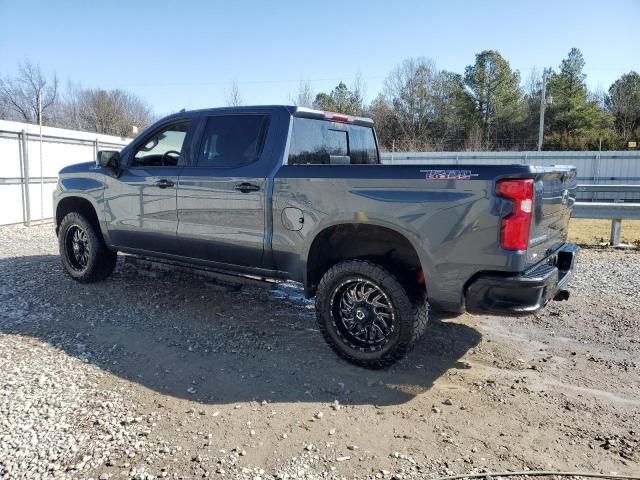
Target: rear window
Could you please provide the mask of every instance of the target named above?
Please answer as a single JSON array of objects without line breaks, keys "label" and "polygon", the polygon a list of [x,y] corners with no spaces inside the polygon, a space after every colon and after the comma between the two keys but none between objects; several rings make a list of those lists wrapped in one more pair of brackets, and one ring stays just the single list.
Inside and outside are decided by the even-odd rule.
[{"label": "rear window", "polygon": [[288,165],[329,164],[378,164],[378,154],[373,129],[369,127],[305,118],[294,117],[293,128],[288,160]]},{"label": "rear window", "polygon": [[221,115],[208,118],[201,145],[197,163],[198,166],[213,167],[235,167],[248,164],[257,160],[261,153],[267,128],[268,117],[264,115]]}]

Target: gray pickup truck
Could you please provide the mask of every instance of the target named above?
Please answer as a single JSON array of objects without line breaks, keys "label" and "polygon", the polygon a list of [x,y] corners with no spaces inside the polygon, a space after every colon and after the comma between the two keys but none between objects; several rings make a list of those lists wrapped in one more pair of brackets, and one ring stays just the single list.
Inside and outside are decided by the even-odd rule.
[{"label": "gray pickup truck", "polygon": [[578,248],[565,242],[576,189],[576,169],[563,166],[547,168],[524,165],[381,165],[375,133],[370,119],[289,106],[262,106],[198,110],[171,115],[148,128],[121,151],[99,151],[97,161],[69,166],[61,170],[54,196],[55,223],[63,266],[71,277],[83,283],[105,279],[114,269],[118,252],[194,268],[253,278],[294,280],[303,284],[307,297],[316,296],[317,323],[325,339],[339,355],[359,365],[375,368],[386,367],[404,356],[425,331],[429,310],[515,315],[536,312],[550,299],[567,298],[566,286],[574,269]]}]

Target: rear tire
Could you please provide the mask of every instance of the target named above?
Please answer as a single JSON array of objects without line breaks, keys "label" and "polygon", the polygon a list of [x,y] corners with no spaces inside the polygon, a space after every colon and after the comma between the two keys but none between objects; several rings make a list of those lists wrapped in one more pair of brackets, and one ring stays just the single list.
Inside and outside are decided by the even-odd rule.
[{"label": "rear tire", "polygon": [[81,214],[72,211],[64,217],[59,226],[58,235],[59,248],[62,264],[66,271],[74,280],[84,283],[89,283],[103,280],[113,272],[117,261],[117,253],[109,250],[104,242],[101,232]]},{"label": "rear tire", "polygon": [[326,341],[338,355],[353,363],[368,368],[378,369],[388,367],[404,357],[421,337],[425,331],[428,319],[428,303],[424,300],[416,301],[412,300],[406,289],[394,275],[379,265],[365,260],[350,260],[337,264],[327,271],[320,281],[316,295],[316,310],[318,325]]}]

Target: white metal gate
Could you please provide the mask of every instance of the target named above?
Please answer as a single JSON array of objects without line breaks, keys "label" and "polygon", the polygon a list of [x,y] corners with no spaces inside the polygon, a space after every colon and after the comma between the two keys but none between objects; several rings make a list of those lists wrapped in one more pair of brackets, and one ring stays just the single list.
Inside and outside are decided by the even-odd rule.
[{"label": "white metal gate", "polygon": [[[131,139],[48,127],[42,127],[42,143],[40,139],[40,128],[36,125],[14,122],[0,121],[0,225],[19,223],[29,224],[35,220],[53,217],[51,195],[56,183],[58,171],[67,165],[94,160],[98,149],[122,149]],[[40,158],[42,158],[42,170],[40,166]]]}]

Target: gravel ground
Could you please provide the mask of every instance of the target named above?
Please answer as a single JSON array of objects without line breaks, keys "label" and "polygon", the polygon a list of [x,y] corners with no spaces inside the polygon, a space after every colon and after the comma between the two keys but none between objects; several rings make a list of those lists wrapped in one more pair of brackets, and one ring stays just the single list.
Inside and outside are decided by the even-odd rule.
[{"label": "gravel ground", "polygon": [[77,285],[62,272],[51,225],[40,227],[1,227],[0,237],[0,478],[224,478],[261,479],[382,478],[411,479],[459,473],[531,469],[640,473],[640,314],[640,256],[634,252],[583,249],[570,301],[550,303],[540,314],[525,318],[479,317],[433,318],[424,341],[405,360],[385,371],[367,371],[342,362],[325,346],[314,323],[313,307],[292,284],[272,291],[248,288],[233,293],[195,277],[144,271],[123,262],[105,283]]}]

